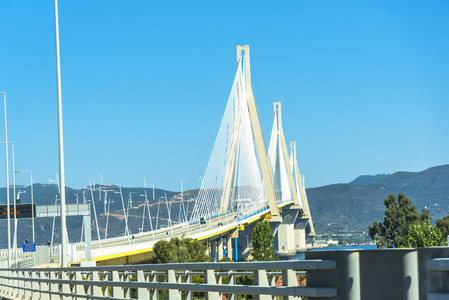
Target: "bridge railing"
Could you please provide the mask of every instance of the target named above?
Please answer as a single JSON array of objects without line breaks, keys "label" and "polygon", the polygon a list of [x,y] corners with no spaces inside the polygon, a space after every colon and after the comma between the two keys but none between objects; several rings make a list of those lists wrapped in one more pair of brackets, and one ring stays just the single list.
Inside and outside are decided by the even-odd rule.
[{"label": "bridge railing", "polygon": [[[32,266],[32,264],[30,265],[30,261],[33,261],[34,256],[34,252],[25,252],[20,248],[14,249],[16,250],[11,249],[10,252],[11,262],[14,267],[16,263],[20,266],[18,267],[24,266]],[[0,268],[3,268],[8,266],[8,250],[0,250]],[[23,263],[26,261],[28,263]]]},{"label": "bridge railing", "polygon": [[[221,300],[223,295],[227,295],[227,299],[234,299],[237,294],[255,295],[257,299],[270,299],[274,297],[288,297],[286,299],[299,296],[316,297],[334,297],[338,294],[336,288],[331,286],[309,287],[299,286],[297,279],[305,274],[304,270],[331,270],[336,268],[336,262],[331,260],[305,260],[301,261],[263,262],[229,263],[194,263],[122,266],[70,268],[52,268],[0,269],[0,294],[4,297],[12,299],[43,299],[49,299],[53,294],[65,299],[124,299],[157,299],[163,296],[173,299],[192,299],[194,292],[204,293],[208,300]],[[253,284],[247,282],[243,285],[237,284],[237,278],[243,276],[249,276]]]}]

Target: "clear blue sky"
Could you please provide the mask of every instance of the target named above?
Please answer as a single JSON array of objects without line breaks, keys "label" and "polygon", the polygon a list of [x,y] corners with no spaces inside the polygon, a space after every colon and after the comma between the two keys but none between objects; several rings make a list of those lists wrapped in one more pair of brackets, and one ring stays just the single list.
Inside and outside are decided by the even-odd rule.
[{"label": "clear blue sky", "polygon": [[[311,187],[350,181],[359,175],[400,171],[419,171],[430,167],[449,163],[449,2],[445,0],[417,1],[290,1],[278,4],[255,1],[126,1],[60,0],[59,4],[66,174],[66,186],[80,188],[103,175],[104,182],[126,186],[143,186],[143,178],[161,188],[180,190],[180,180],[186,189],[199,187],[198,177],[204,173],[235,74],[236,44],[249,44],[251,50],[252,78],[256,101],[267,141],[272,122],[272,101],[282,101],[285,138],[297,141],[300,170],[306,177],[306,186]],[[58,170],[55,57],[53,1],[0,0],[0,91],[7,92],[9,139],[15,142],[16,169],[32,169],[35,182],[46,183]],[[19,184],[29,183],[26,174],[16,177]],[[0,182],[5,183],[4,170],[0,174]],[[4,169],[4,160],[0,160],[0,171]]]}]

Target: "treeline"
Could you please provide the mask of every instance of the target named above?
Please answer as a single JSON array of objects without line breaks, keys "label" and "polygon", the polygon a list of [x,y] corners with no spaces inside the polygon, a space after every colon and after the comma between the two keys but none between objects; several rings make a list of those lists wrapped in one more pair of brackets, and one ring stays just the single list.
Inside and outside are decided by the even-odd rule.
[{"label": "treeline", "polygon": [[449,216],[437,220],[435,225],[431,225],[431,217],[428,210],[424,209],[419,213],[416,206],[412,202],[404,193],[400,193],[397,198],[392,194],[387,197],[384,201],[385,209],[385,216],[383,222],[375,222],[368,228],[370,237],[375,240],[378,248],[414,248],[423,247],[446,246],[449,233]]}]

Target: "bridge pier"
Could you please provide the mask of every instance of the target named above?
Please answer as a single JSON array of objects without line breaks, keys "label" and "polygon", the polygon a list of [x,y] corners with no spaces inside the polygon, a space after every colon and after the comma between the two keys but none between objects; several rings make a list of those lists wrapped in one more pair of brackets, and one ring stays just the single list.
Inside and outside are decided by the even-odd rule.
[{"label": "bridge pier", "polygon": [[223,238],[220,238],[218,241],[217,245],[218,247],[218,255],[217,259],[218,261],[222,259],[223,259],[224,255],[223,257],[223,251],[224,253],[223,248],[224,244],[223,242]]},{"label": "bridge pier", "polygon": [[217,242],[216,240],[212,240],[211,242],[210,240],[210,254],[213,262],[216,262],[217,260]]},{"label": "bridge pier", "polygon": [[294,229],[295,233],[296,250],[298,251],[302,251],[306,250],[309,246],[310,245],[310,248],[312,243],[313,237],[310,241],[309,239],[309,235],[307,233],[307,228],[309,225],[309,218],[310,217],[306,216],[299,215],[295,223]]},{"label": "bridge pier", "polygon": [[282,223],[279,224],[277,229],[275,232],[275,239],[274,243],[277,254],[283,256],[288,256],[295,255],[297,250],[295,246],[296,245],[295,232],[294,228],[298,215],[300,215],[301,211],[299,208],[293,208],[293,206],[282,208],[281,212],[282,218]]},{"label": "bridge pier", "polygon": [[90,208],[89,210],[89,214],[83,216],[84,222],[85,245],[85,259],[86,261],[90,261],[91,259],[91,221]]},{"label": "bridge pier", "polygon": [[226,237],[226,244],[227,258],[229,258],[233,259],[232,255],[233,251],[232,243],[233,239],[232,238],[232,234],[228,234]]}]

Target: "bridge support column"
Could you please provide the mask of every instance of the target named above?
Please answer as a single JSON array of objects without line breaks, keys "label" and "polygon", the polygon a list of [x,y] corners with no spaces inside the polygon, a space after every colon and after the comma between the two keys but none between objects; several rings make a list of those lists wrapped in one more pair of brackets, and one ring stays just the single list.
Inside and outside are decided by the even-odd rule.
[{"label": "bridge support column", "polygon": [[232,245],[232,235],[227,235],[226,238],[226,244],[227,258],[231,258],[232,259],[233,248]]},{"label": "bridge support column", "polygon": [[85,243],[85,259],[86,261],[90,261],[91,259],[91,218],[90,213],[89,215],[85,215],[83,216],[84,222]]},{"label": "bridge support column", "polygon": [[302,228],[296,228],[294,229],[295,241],[295,246],[296,250],[303,250],[307,249],[306,236],[306,230]]},{"label": "bridge support column", "polygon": [[277,250],[278,254],[282,254],[287,255],[296,253],[295,245],[295,241],[294,228],[293,224],[279,224],[278,231],[277,230],[278,242],[278,248]]},{"label": "bridge support column", "polygon": [[218,241],[218,261],[222,259],[223,259],[223,240],[221,237]]},{"label": "bridge support column", "polygon": [[310,217],[301,213],[299,213],[294,223],[294,231],[295,247],[296,251],[302,251],[307,249],[307,228],[309,224]]},{"label": "bridge support column", "polygon": [[275,236],[275,249],[279,255],[287,256],[296,254],[295,231],[295,223],[300,212],[300,209],[284,207],[282,211],[282,223],[280,223],[277,229]]},{"label": "bridge support column", "polygon": [[213,262],[216,262],[217,260],[217,243],[215,240],[210,242],[210,254]]}]

